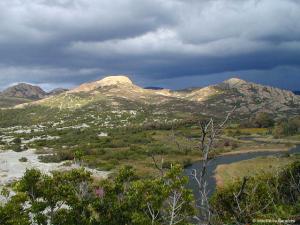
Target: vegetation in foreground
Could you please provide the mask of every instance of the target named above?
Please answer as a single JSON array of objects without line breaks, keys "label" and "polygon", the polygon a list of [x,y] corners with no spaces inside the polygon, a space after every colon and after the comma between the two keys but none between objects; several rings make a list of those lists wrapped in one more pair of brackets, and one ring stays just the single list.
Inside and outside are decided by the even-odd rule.
[{"label": "vegetation in foreground", "polygon": [[278,173],[265,173],[250,177],[245,177],[222,188],[219,188],[211,199],[212,205],[218,217],[218,219],[224,223],[230,224],[234,222],[236,224],[244,224],[251,223],[256,220],[270,219],[275,220],[297,220],[299,224],[300,200],[300,160],[287,166]]},{"label": "vegetation in foreground", "polygon": [[[182,175],[182,169],[178,166],[172,166],[166,173],[155,178],[147,179],[140,179],[130,167],[123,168],[113,180],[96,181],[92,180],[91,175],[82,169],[64,172],[54,172],[50,175],[41,174],[37,169],[27,170],[23,178],[11,187],[16,193],[11,197],[6,188],[1,194],[7,197],[7,203],[0,207],[0,223],[4,225],[27,224],[45,224],[49,223],[55,225],[105,225],[118,224],[123,225],[128,224],[137,225],[154,224],[158,225],[169,224],[178,224],[183,225],[194,224],[192,217],[196,216],[195,201],[191,190],[186,189],[188,178]],[[300,211],[300,162],[298,161],[285,167],[277,174],[263,174],[245,178],[218,189],[211,200],[212,214],[211,224],[241,224],[252,223],[257,219],[294,219]]]},{"label": "vegetation in foreground", "polygon": [[96,224],[100,225],[111,224],[189,224],[188,220],[194,214],[192,193],[184,187],[188,181],[187,177],[182,176],[182,172],[181,168],[177,166],[173,166],[167,173],[160,177],[149,179],[139,179],[131,168],[123,168],[112,182],[110,179],[99,182],[92,181],[91,174],[82,170],[75,170],[67,172],[55,172],[50,175],[41,174],[38,170],[33,169],[27,170],[23,178],[12,187],[16,192],[15,196],[10,197],[7,191],[2,193],[7,197],[8,201],[4,206],[0,206],[0,223],[4,225],[27,224],[31,224],[76,225],[85,225]]}]

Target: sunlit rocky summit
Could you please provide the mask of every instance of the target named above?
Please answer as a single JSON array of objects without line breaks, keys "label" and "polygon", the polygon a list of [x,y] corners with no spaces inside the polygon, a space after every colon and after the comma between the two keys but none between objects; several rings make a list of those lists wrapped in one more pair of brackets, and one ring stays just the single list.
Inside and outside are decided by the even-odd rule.
[{"label": "sunlit rocky summit", "polygon": [[117,85],[121,86],[122,85],[128,86],[129,85],[133,85],[132,81],[126,76],[122,75],[118,75],[114,76],[110,76],[106,77],[101,80],[89,83],[87,83],[83,84],[78,87],[75,88],[68,93],[85,92],[87,92],[92,91],[98,88],[108,86]]}]

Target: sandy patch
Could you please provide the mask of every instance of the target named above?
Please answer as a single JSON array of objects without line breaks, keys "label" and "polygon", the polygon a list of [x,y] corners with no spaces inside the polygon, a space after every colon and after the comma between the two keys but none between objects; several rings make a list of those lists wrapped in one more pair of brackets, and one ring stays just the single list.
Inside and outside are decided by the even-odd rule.
[{"label": "sandy patch", "polygon": [[[49,173],[54,170],[67,170],[79,168],[76,164],[68,167],[63,165],[64,162],[58,163],[44,163],[39,161],[38,156],[40,155],[35,154],[35,150],[30,149],[26,151],[20,152],[15,152],[11,150],[7,151],[0,151],[0,186],[10,183],[21,178],[26,170],[27,169],[35,168],[38,169],[44,173]],[[101,178],[106,178],[111,172],[102,171],[94,170],[96,169],[84,168],[92,173],[94,177]],[[26,162],[20,162],[19,159],[23,157],[26,157],[28,161]]]}]

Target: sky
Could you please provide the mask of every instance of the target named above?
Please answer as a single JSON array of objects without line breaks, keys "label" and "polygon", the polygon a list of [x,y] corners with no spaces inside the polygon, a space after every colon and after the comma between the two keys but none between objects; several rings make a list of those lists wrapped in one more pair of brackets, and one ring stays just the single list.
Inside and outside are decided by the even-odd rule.
[{"label": "sky", "polygon": [[126,74],[137,84],[143,86],[156,86],[177,89],[215,84],[231,77],[236,77],[255,82],[292,90],[300,90],[300,0],[113,0],[0,0],[0,90],[19,82],[25,82],[39,85],[48,90],[58,87],[72,87],[88,81],[98,80],[108,75],[119,74]]}]

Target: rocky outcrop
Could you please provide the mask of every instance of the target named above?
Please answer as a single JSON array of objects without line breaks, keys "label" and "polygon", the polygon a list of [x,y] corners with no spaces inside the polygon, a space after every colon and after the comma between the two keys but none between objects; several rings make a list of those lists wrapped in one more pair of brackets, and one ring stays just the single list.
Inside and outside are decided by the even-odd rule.
[{"label": "rocky outcrop", "polygon": [[260,111],[268,112],[274,114],[279,114],[290,111],[294,114],[297,114],[300,109],[300,96],[295,95],[293,92],[273,87],[267,86],[245,81],[237,78],[234,78],[227,80],[216,86],[218,88],[224,93],[231,93],[231,97],[226,96],[225,94],[226,102],[230,104],[238,104],[238,111],[245,114],[254,113]]}]

